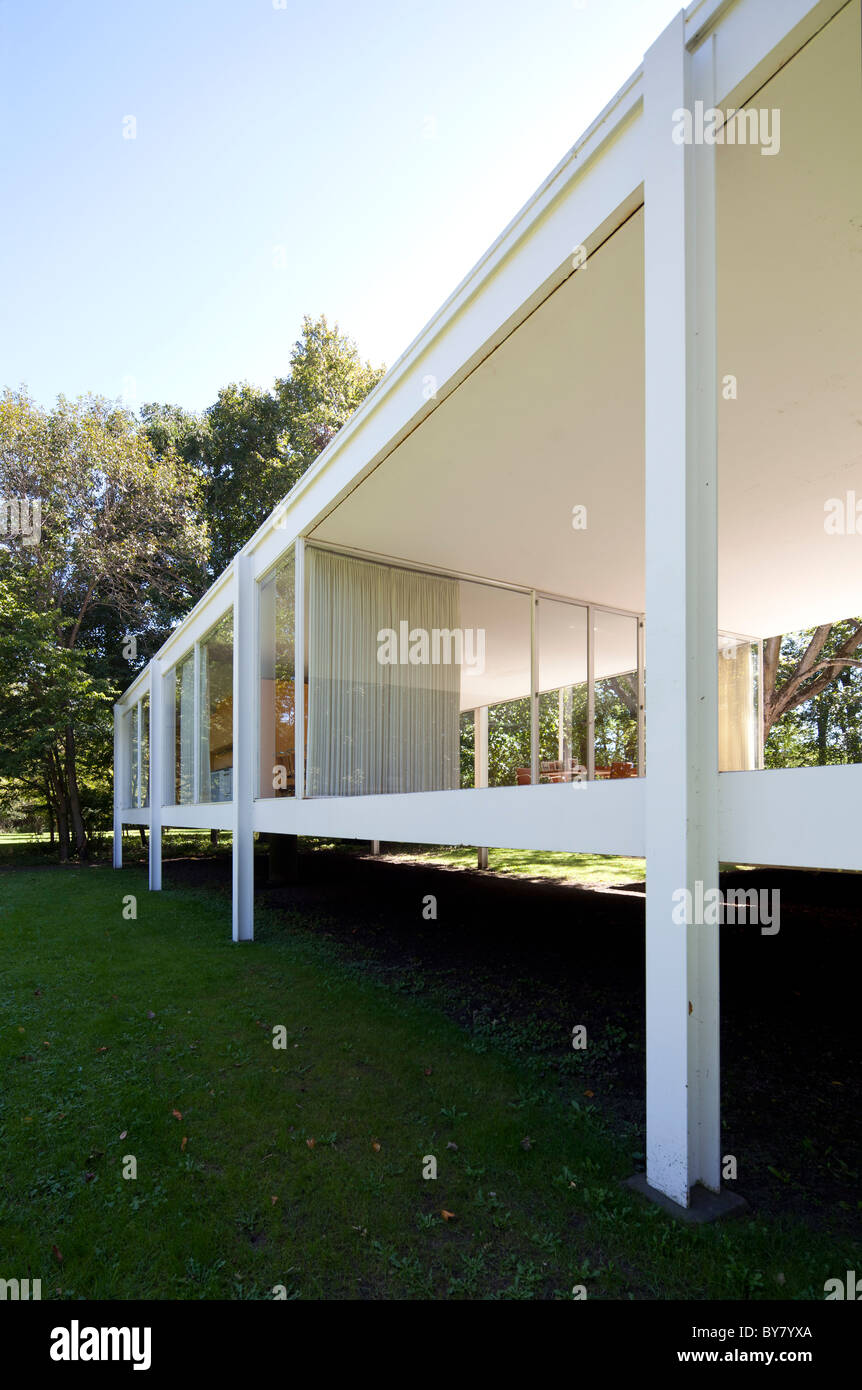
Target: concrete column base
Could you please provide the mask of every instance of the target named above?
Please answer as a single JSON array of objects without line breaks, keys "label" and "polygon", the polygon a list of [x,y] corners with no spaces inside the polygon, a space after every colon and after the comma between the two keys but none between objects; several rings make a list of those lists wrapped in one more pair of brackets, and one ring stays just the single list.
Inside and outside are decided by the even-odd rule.
[{"label": "concrete column base", "polygon": [[688,1224],[705,1224],[742,1215],[750,1209],[744,1197],[725,1189],[716,1194],[697,1183],[691,1190],[689,1207],[684,1207],[647,1183],[646,1174],[637,1174],[623,1181],[625,1186],[647,1198],[669,1214]]}]

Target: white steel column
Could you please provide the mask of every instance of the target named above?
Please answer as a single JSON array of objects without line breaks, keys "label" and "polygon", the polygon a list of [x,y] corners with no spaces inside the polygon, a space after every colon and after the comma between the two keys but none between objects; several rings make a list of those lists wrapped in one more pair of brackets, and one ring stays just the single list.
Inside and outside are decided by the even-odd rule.
[{"label": "white steel column", "polygon": [[113,794],[113,868],[122,868],[122,820],[121,813],[124,779],[124,766],[125,760],[122,736],[122,711],[120,705],[114,704],[114,771]]},{"label": "white steel column", "polygon": [[162,810],[165,794],[167,746],[165,734],[165,700],[166,696],[161,659],[153,658],[150,664],[149,790],[150,829],[149,840],[149,887],[151,891],[160,891],[162,886]]},{"label": "white steel column", "polygon": [[252,823],[254,787],[256,717],[255,712],[258,664],[255,658],[255,638],[254,585],[251,557],[241,552],[234,559],[233,733],[232,822],[233,843],[232,848],[233,885],[232,902],[232,932],[234,941],[253,940],[254,859],[254,837]]},{"label": "white steel column", "polygon": [[694,55],[687,54],[682,11],[649,50],[644,61],[646,419],[646,668],[648,674],[646,980],[647,1056],[647,1183],[685,1207],[696,1182],[718,1192],[720,1180],[718,992],[718,926],[676,925],[672,917],[676,890],[717,887],[717,486],[714,146],[675,144],[673,112],[702,100],[712,106],[713,41],[709,38]]},{"label": "white steel column", "polygon": [[[488,787],[488,756],[489,712],[488,705],[474,709],[474,788],[484,788]],[[488,846],[479,846],[477,850],[477,868],[485,871],[489,865]]]}]

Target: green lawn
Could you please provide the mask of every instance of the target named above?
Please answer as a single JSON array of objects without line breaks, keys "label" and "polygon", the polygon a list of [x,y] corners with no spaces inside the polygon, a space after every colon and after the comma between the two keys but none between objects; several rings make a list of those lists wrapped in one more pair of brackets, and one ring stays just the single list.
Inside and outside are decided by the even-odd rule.
[{"label": "green lawn", "polygon": [[[645,880],[645,863],[644,859],[616,856],[491,848],[489,852],[489,870],[495,873],[527,878],[552,880],[562,882],[592,884],[621,884]],[[424,862],[476,870],[477,850],[471,847],[445,847],[400,849],[386,846],[382,856],[395,862]]]},{"label": "green lawn", "polygon": [[[5,871],[0,876],[0,1172],[0,1277],[42,1278],[44,1298],[268,1298],[279,1284],[291,1298],[569,1298],[580,1283],[591,1298],[822,1298],[824,1280],[862,1265],[862,1252],[799,1225],[755,1219],[693,1230],[681,1226],[619,1186],[635,1164],[631,1143],[612,1135],[571,1074],[546,1086],[537,1070],[505,1057],[414,997],[387,986],[342,957],[322,924],[304,918],[283,926],[259,913],[257,943],[235,947],[229,940],[229,901],[221,894],[178,889],[150,895],[141,869],[76,868]],[[123,898],[137,896],[137,920],[123,919]],[[421,1176],[426,1154],[438,1160],[437,1180]],[[286,1028],[287,1048],[272,1048],[274,1025]],[[137,1159],[136,1179],[121,1176],[127,1155]]]}]

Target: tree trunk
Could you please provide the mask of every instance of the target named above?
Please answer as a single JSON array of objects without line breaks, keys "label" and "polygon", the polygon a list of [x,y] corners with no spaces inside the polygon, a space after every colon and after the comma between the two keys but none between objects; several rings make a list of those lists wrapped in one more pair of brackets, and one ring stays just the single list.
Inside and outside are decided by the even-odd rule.
[{"label": "tree trunk", "polygon": [[50,782],[46,775],[45,784],[46,812],[50,837],[50,847],[54,847],[55,839],[54,818]]},{"label": "tree trunk", "polygon": [[87,840],[81,809],[76,769],[76,750],[73,726],[69,723],[66,727],[65,743],[66,747],[66,773],[69,792],[69,803],[72,827],[75,841],[75,850],[79,858],[83,860],[87,858],[88,849]]},{"label": "tree trunk", "polygon": [[218,846],[219,841],[220,830],[211,828],[210,833],[210,842],[213,847]]},{"label": "tree trunk", "polygon": [[70,842],[68,818],[61,766],[56,751],[52,750],[47,768],[47,777],[54,803],[54,810],[56,818],[60,863],[68,862],[70,855]]}]

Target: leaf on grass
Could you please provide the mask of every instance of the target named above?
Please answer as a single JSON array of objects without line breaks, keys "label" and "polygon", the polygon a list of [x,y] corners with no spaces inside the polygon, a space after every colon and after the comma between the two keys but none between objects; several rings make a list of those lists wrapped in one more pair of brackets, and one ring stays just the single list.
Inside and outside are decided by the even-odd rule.
[{"label": "leaf on grass", "polygon": [[374,1152],[381,1152],[381,1146],[378,1141],[374,1140],[371,1145]]},{"label": "leaf on grass", "polygon": [[429,1066],[424,1069],[424,1075],[429,1077],[432,1073],[432,1068]]},{"label": "leaf on grass", "polygon": [[271,1202],[272,1206],[276,1205],[278,1201],[278,1195],[271,1195]]},{"label": "leaf on grass", "polygon": [[525,1137],[521,1142],[521,1146],[526,1152],[532,1148],[532,1141],[529,1137]]},{"label": "leaf on grass", "polygon": [[108,1047],[106,1046],[102,1046],[96,1049],[97,1054],[99,1053],[108,1052]]},{"label": "leaf on grass", "polygon": [[447,1150],[458,1151],[458,1145],[453,1141],[449,1141],[446,1146]]},{"label": "leaf on grass", "polygon": [[589,1098],[593,1098],[595,1093],[591,1090],[585,1090],[584,1095]]},{"label": "leaf on grass", "polygon": [[181,1143],[181,1152],[185,1151],[187,1143],[187,1136],[183,1136]]},{"label": "leaf on grass", "polygon": [[306,1140],[306,1144],[309,1149],[313,1149],[315,1146],[315,1138],[310,1138]]},{"label": "leaf on grass", "polygon": [[445,1221],[448,1221],[455,1218],[455,1214],[445,1209],[442,1209],[440,1214]]},{"label": "leaf on grass", "polygon": [[124,1131],[119,1135],[119,1139],[122,1140],[126,1138],[128,1131]]},{"label": "leaf on grass", "polygon": [[63,1264],[63,1256],[58,1248],[55,1243],[52,1247],[52,1253],[59,1264]]},{"label": "leaf on grass", "polygon": [[182,1113],[176,1109],[172,1109],[172,1116],[179,1120],[182,1120]]}]

